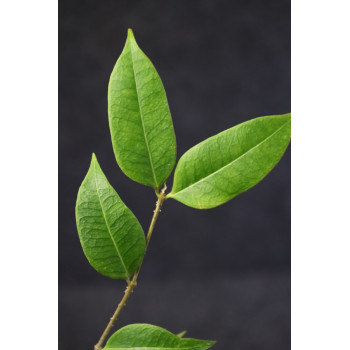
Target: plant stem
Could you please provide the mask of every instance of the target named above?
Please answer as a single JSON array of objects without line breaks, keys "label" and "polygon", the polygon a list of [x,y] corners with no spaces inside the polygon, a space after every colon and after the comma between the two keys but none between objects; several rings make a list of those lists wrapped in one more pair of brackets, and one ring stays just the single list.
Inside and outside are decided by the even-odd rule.
[{"label": "plant stem", "polygon": [[[139,275],[144,258],[143,258],[140,265],[134,274],[132,280],[128,282],[128,286],[125,290],[124,295],[117,308],[110,320],[101,337],[98,342],[94,347],[94,350],[101,350],[104,343],[107,337],[114,325],[121,311],[125,307],[126,303],[133,291],[137,285],[137,279]],[[160,193],[159,192],[158,198],[152,219],[148,231],[146,238],[146,247],[145,254],[148,247],[155,225],[163,204],[166,198],[165,194],[166,188],[167,188],[165,183],[164,186]]]}]

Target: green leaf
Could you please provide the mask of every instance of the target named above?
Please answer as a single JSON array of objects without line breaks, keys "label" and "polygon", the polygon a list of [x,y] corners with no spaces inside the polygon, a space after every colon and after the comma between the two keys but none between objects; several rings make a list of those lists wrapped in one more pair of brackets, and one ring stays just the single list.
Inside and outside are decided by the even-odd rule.
[{"label": "green leaf", "polygon": [[209,138],[195,146],[185,153],[178,162],[175,172],[172,192],[166,197],[173,198],[191,207],[201,209],[213,208],[226,202],[255,185],[265,177],[274,167],[278,163],[290,141],[291,119],[290,114],[261,117],[245,122]]},{"label": "green leaf", "polygon": [[173,334],[162,328],[147,324],[133,324],[122,328],[112,335],[109,339],[104,349],[115,350],[171,350],[175,349],[188,350],[204,350],[208,349],[216,343],[213,341],[198,340],[189,338],[182,338]]},{"label": "green leaf", "polygon": [[129,28],[125,47],[115,66],[111,75],[108,90],[108,105],[109,123],[113,147],[117,162],[124,173],[135,181],[158,189],[170,175],[175,165],[176,157],[176,141],[170,112],[164,88],[158,73],[150,61],[137,45],[132,30]]},{"label": "green leaf", "polygon": [[127,279],[135,272],[142,260],[145,250],[145,237],[141,226],[136,218],[123,202],[110,184],[102,171],[94,154],[93,154],[89,170],[79,189],[76,205],[76,222],[81,245],[86,256],[91,265],[101,274],[111,278],[120,279]]}]

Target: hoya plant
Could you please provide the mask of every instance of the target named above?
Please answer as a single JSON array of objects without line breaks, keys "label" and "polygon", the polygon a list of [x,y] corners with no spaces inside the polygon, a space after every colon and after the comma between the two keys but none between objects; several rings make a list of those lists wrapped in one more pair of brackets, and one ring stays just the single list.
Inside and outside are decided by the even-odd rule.
[{"label": "hoya plant", "polygon": [[[265,116],[249,120],[224,131],[205,140],[188,150],[177,162],[175,133],[165,91],[159,75],[151,62],[141,50],[135,40],[132,30],[129,29],[125,46],[111,74],[108,89],[108,117],[113,149],[117,163],[126,176],[137,182],[153,188],[157,197],[154,213],[146,236],[137,219],[108,181],[100,166],[96,154],[92,155],[90,167],[79,189],[76,205],[76,224],[82,248],[91,266],[104,276],[114,279],[125,280],[127,284],[124,295],[102,334],[94,349],[139,349],[168,350],[172,349],[205,350],[213,346],[215,342],[188,338],[184,338],[182,333],[177,335],[157,326],[146,324],[133,324],[122,328],[110,336],[113,327],[119,315],[136,286],[142,263],[164,201],[171,199],[197,209],[207,209],[217,207],[251,188],[263,179],[278,163],[290,142],[291,122],[291,114]],[[167,192],[166,182],[175,169],[172,190]]]}]

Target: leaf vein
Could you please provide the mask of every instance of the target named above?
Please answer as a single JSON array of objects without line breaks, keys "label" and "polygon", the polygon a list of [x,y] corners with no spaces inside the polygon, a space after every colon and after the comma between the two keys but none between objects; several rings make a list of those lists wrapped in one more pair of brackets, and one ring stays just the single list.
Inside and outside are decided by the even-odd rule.
[{"label": "leaf vein", "polygon": [[119,257],[125,271],[126,275],[126,277],[129,277],[129,273],[126,267],[123,259],[120,253],[116,243],[112,234],[106,217],[105,214],[100,198],[100,194],[98,188],[96,178],[96,162],[94,162],[94,179],[97,196],[101,207],[102,212],[106,225],[108,231],[112,241],[115,247],[117,253]]},{"label": "leaf vein", "polygon": [[130,50],[132,61],[132,66],[133,76],[135,81],[136,93],[137,96],[139,109],[141,122],[143,131],[143,133],[146,145],[148,151],[150,164],[153,176],[155,182],[155,186],[158,187],[158,183],[156,177],[154,169],[153,162],[149,146],[147,136],[146,137],[144,122],[141,108],[139,96],[137,78],[136,80],[134,62],[133,51],[131,47],[130,46]]}]

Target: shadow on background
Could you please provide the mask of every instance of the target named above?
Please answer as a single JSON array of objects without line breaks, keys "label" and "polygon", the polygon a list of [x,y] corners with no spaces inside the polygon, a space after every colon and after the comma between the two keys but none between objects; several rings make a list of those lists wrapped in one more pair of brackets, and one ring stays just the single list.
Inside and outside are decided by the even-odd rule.
[{"label": "shadow on background", "polygon": [[[91,268],[83,254],[75,227],[74,208],[77,191],[88,169],[92,152],[96,153],[102,168],[110,182],[147,231],[156,199],[153,190],[133,182],[124,175],[116,164],[111,145],[107,117],[107,87],[109,76],[125,42],[127,28],[131,27],[140,46],[156,66],[166,89],[178,143],[178,158],[192,146],[210,136],[241,122],[259,116],[290,112],[290,1],[212,1],[206,0],[178,1],[75,1],[61,0],[59,6],[60,23],[59,120],[59,223],[59,350],[84,350],[93,348],[121,297],[125,286],[123,281],[114,281],[100,275]],[[187,336],[218,340],[215,349],[290,349],[290,147],[284,157],[268,177],[255,187],[226,204],[215,209],[199,211],[170,200],[166,202],[158,222],[139,280],[139,285],[121,316],[116,329],[128,323],[147,322],[166,328],[173,332],[188,331]]]}]

